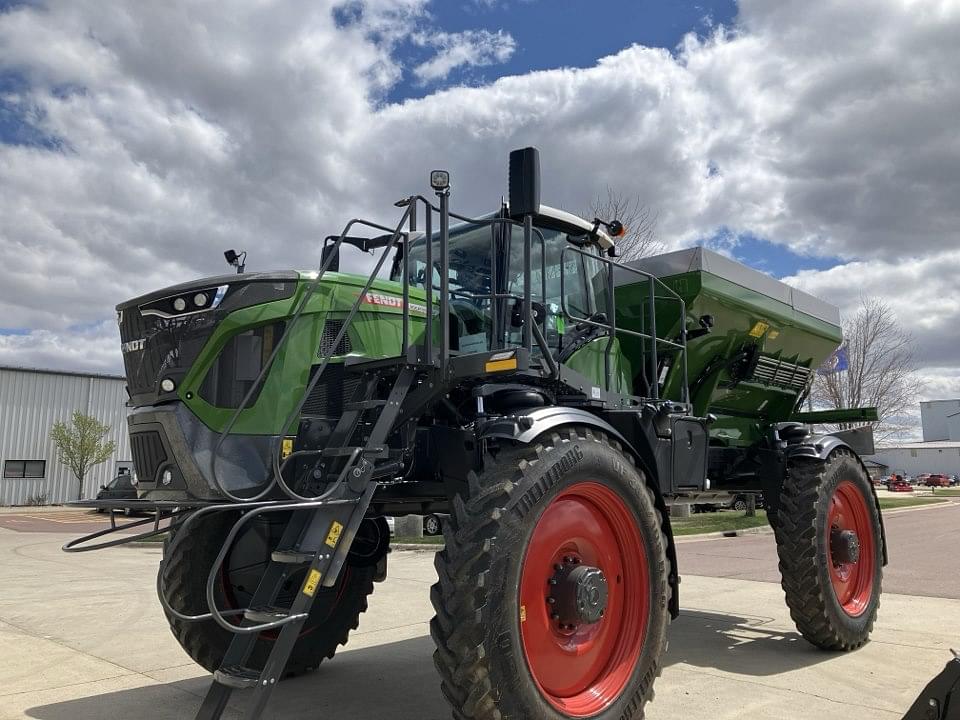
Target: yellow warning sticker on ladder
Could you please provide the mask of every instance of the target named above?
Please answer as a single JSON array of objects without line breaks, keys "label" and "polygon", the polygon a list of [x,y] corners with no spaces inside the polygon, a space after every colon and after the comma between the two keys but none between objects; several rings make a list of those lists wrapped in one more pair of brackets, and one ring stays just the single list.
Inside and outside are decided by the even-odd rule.
[{"label": "yellow warning sticker on ladder", "polygon": [[293,452],[293,448],[294,440],[290,438],[286,438],[282,440],[281,459],[285,459]]},{"label": "yellow warning sticker on ladder", "polygon": [[343,529],[343,525],[337,521],[333,521],[331,525],[325,542],[330,548],[335,548],[340,538]]},{"label": "yellow warning sticker on ladder", "polygon": [[320,583],[321,578],[321,574],[318,570],[314,569],[309,572],[309,573],[303,587],[302,592],[309,597],[313,597]]},{"label": "yellow warning sticker on ladder", "polygon": [[769,324],[761,321],[757,321],[748,334],[751,336],[757,338],[763,336],[765,332],[769,329]]},{"label": "yellow warning sticker on ladder", "polygon": [[522,623],[526,622],[526,610],[525,605],[521,605],[520,608],[520,622]]}]

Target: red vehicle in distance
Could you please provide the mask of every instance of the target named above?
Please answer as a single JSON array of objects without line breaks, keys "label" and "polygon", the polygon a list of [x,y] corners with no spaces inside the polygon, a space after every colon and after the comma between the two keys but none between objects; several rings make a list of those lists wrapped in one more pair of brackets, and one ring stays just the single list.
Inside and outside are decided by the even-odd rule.
[{"label": "red vehicle in distance", "polygon": [[903,476],[895,474],[892,474],[887,483],[887,489],[891,492],[913,492],[913,487],[904,480]]},{"label": "red vehicle in distance", "polygon": [[950,476],[943,474],[929,474],[923,479],[923,484],[929,487],[951,487],[951,480]]}]

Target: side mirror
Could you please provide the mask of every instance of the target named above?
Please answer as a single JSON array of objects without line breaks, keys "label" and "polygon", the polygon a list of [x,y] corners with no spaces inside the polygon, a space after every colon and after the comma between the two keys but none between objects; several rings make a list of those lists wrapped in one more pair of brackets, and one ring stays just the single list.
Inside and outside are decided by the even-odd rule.
[{"label": "side mirror", "polygon": [[106,486],[102,484],[99,486],[101,490],[105,490],[106,488]]},{"label": "side mirror", "polygon": [[509,158],[508,192],[511,217],[538,214],[540,209],[540,173],[539,154],[537,149],[533,147],[529,147],[512,151]]},{"label": "side mirror", "polygon": [[327,270],[335,272],[339,272],[339,249],[334,244],[324,245],[321,255],[321,266],[325,265],[328,258],[333,257],[328,267],[327,265]]}]

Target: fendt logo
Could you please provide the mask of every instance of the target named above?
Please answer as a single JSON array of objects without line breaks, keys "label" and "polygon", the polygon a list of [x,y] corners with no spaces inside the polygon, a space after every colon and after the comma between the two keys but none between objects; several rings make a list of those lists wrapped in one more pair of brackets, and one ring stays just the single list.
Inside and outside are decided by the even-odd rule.
[{"label": "fendt logo", "polygon": [[128,353],[138,351],[142,351],[145,347],[145,339],[139,339],[130,341],[121,344],[121,349],[123,353]]},{"label": "fendt logo", "polygon": [[[395,296],[378,293],[372,293],[368,292],[364,296],[363,302],[365,303],[400,309],[403,309],[403,299]],[[426,305],[414,302],[409,302],[410,312],[426,314]]]}]

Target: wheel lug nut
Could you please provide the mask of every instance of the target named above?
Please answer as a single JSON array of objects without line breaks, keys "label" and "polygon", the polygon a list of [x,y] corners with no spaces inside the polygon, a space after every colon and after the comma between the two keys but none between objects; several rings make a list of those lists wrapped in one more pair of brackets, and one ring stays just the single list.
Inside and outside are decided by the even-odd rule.
[{"label": "wheel lug nut", "polygon": [[554,586],[558,584],[558,580],[552,578],[548,580],[548,585]]},{"label": "wheel lug nut", "polygon": [[551,597],[547,597],[546,599],[547,603],[551,605],[555,604],[556,601],[555,598]]},{"label": "wheel lug nut", "polygon": [[554,569],[559,572],[560,571],[562,571],[563,567],[559,564],[555,564]]},{"label": "wheel lug nut", "polygon": [[555,613],[551,614],[551,619],[555,620],[559,620],[560,618],[559,614]]}]

